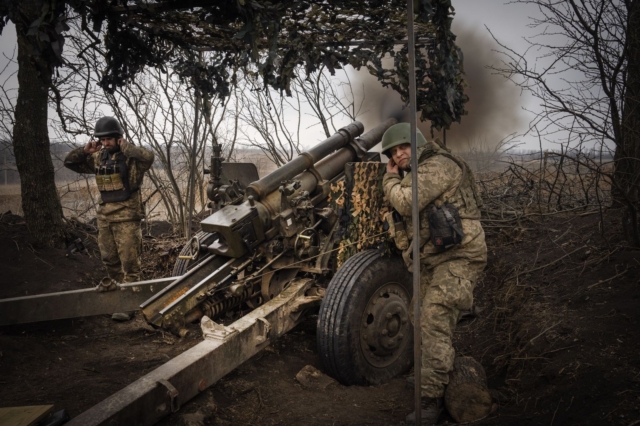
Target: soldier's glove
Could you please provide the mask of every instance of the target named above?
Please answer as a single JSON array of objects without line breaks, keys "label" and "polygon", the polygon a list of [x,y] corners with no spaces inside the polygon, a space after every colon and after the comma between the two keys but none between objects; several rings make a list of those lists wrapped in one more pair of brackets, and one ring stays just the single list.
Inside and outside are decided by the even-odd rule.
[{"label": "soldier's glove", "polygon": [[101,292],[114,291],[117,289],[117,282],[111,278],[105,277],[100,282],[96,287],[95,289],[97,292]]}]

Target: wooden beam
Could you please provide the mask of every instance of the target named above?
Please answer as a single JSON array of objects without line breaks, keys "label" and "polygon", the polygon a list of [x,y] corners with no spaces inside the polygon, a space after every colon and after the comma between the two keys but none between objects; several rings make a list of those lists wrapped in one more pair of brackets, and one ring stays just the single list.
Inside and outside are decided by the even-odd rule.
[{"label": "wooden beam", "polygon": [[39,421],[46,417],[52,410],[54,406],[52,405],[41,405],[37,406],[1,407],[0,409],[0,426],[30,426],[34,425]]}]

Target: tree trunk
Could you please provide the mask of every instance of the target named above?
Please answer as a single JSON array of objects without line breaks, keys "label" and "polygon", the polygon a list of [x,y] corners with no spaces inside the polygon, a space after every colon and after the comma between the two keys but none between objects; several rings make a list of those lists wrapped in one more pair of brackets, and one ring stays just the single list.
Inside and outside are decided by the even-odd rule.
[{"label": "tree trunk", "polygon": [[613,189],[613,197],[616,202],[625,206],[626,210],[623,222],[625,233],[628,241],[636,246],[640,246],[640,231],[638,225],[638,209],[640,205],[640,2],[637,0],[630,2],[628,13],[627,35],[628,51],[627,55],[628,61],[624,107],[622,112],[621,143],[617,145],[614,158],[615,166],[615,172],[614,176],[616,185]]},{"label": "tree trunk", "polygon": [[[23,214],[29,231],[39,244],[50,246],[62,244],[64,235],[62,209],[54,180],[54,170],[50,152],[50,143],[48,135],[48,91],[51,79],[51,69],[42,57],[34,57],[29,53],[33,37],[27,37],[28,25],[23,22],[16,22],[16,28],[18,44],[18,81],[19,85],[17,103],[15,110],[15,125],[13,131],[13,144],[17,168],[20,176]],[[41,15],[43,0],[22,0],[19,9],[30,23]]]},{"label": "tree trunk", "polygon": [[458,422],[463,423],[472,422],[485,417],[491,412],[492,406],[492,398],[487,386],[486,375],[482,366],[474,359],[470,357],[457,357],[454,362],[454,369],[451,375],[450,381],[445,392],[445,402],[448,413]]}]

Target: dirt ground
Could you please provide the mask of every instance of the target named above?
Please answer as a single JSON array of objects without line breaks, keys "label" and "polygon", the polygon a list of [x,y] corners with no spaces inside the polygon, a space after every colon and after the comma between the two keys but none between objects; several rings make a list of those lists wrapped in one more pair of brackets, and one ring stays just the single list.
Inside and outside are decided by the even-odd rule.
[{"label": "dirt ground", "polygon": [[[621,239],[620,222],[617,212],[607,212],[602,227],[597,214],[535,217],[519,222],[485,222],[489,247],[489,266],[475,293],[481,315],[458,326],[455,345],[458,353],[475,357],[485,367],[498,409],[478,425],[640,425],[640,308],[640,251],[627,248]],[[130,322],[116,323],[106,316],[0,328],[0,407],[51,403],[75,416],[201,340],[195,332],[183,340],[150,328],[138,315]],[[315,340],[315,317],[309,317],[301,325],[181,408],[180,412],[165,419],[162,425],[286,425],[290,424],[373,425],[403,425],[405,416],[412,409],[413,395],[402,377],[378,387],[347,387],[334,383],[324,389],[303,387],[294,377],[307,364],[320,369]],[[5,214],[0,221],[0,267],[3,271],[0,292],[2,298],[93,286],[103,273],[90,226],[78,231],[90,254],[66,256],[65,250],[45,250],[32,245],[20,217]],[[175,257],[175,240],[160,244],[163,227],[156,227],[155,237],[146,237],[147,259],[161,259],[146,268],[150,275],[164,275]],[[450,418],[443,418],[441,424],[454,423]]]}]

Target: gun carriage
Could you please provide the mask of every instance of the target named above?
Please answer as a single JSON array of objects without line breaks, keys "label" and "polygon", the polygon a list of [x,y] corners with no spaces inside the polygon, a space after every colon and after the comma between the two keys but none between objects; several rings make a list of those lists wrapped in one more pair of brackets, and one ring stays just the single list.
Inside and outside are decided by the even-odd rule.
[{"label": "gun carriage", "polygon": [[[400,258],[377,250],[364,250],[351,257],[338,270],[336,250],[341,238],[342,214],[329,200],[332,185],[344,178],[347,163],[379,160],[379,154],[368,152],[396,120],[390,119],[366,133],[361,123],[356,121],[260,180],[254,167],[222,163],[219,149],[214,150],[211,160],[209,185],[206,191],[215,213],[201,221],[201,230],[183,248],[173,272],[174,278],[120,285],[115,294],[79,291],[0,301],[0,325],[94,314],[124,309],[136,302],[148,323],[183,336],[188,332],[188,324],[199,320],[205,340],[72,420],[72,424],[152,424],[213,383],[293,327],[308,314],[319,311],[317,329],[318,351],[324,369],[344,384],[378,384],[408,370],[412,362],[412,328],[408,320],[411,295],[411,278]],[[225,325],[218,319],[228,312],[241,308],[246,314],[232,324]],[[79,297],[88,302],[89,308],[77,309]]]}]

